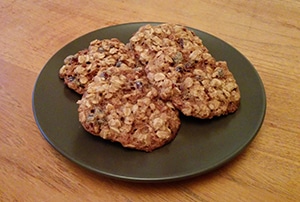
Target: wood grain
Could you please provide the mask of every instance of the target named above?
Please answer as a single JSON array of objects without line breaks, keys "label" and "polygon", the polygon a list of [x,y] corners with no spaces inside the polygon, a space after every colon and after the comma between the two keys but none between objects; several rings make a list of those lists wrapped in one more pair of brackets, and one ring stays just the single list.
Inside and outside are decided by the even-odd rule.
[{"label": "wood grain", "polygon": [[[5,0],[0,2],[0,112],[0,201],[152,201],[300,201],[300,78],[300,0],[270,0],[262,1],[256,0],[248,1],[228,0],[222,1],[212,0],[170,1],[103,0],[83,1],[34,1]],[[238,157],[223,167],[206,175],[183,181],[159,184],[139,184],[113,180],[88,171],[71,162],[54,150],[42,136],[35,123],[31,105],[32,93],[37,76],[49,58],[62,47],[79,36],[100,28],[117,24],[141,21],[153,21],[178,23],[208,32],[224,40],[236,48],[250,60],[258,72],[264,84],[267,97],[267,111],[263,126],[250,146]]]}]

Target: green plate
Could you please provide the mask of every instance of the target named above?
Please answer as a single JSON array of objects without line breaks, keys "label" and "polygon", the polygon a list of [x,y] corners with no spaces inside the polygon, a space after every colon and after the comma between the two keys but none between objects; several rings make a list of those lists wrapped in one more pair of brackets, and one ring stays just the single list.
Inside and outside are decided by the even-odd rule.
[{"label": "green plate", "polygon": [[91,135],[84,130],[78,120],[77,106],[76,101],[81,97],[65,86],[58,76],[58,72],[63,63],[65,57],[87,47],[92,40],[110,38],[115,37],[126,43],[133,34],[141,26],[148,23],[142,22],[117,25],[97,30],[76,39],[58,51],[45,65],[37,79],[33,93],[33,111],[36,122],[42,134],[49,143],[64,156],[79,165],[97,173],[110,177],[128,181],[147,182],[161,182],[185,179],[203,174],[218,168],[231,160],[246,148],[256,135],[262,125],[266,109],[266,98],[263,84],[256,70],[246,58],[234,48],[225,42],[207,33],[191,28],[203,41],[214,57],[218,60],[225,60],[236,79],[241,91],[241,105],[236,113],[226,116],[209,120],[204,120],[181,116],[182,124],[177,136],[171,143],[150,153],[123,148],[119,143],[113,143]]}]

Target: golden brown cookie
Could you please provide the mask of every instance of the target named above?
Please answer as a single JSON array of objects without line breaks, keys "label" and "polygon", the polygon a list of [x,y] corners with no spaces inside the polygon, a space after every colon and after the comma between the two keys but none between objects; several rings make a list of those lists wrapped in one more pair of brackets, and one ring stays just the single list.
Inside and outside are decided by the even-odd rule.
[{"label": "golden brown cookie", "polygon": [[167,47],[175,48],[185,54],[188,54],[188,51],[196,46],[196,47],[201,48],[203,52],[207,52],[207,48],[203,45],[202,40],[191,31],[184,26],[175,24],[170,24],[164,23],[166,24],[152,25],[148,24],[139,28],[139,29],[130,39],[129,45],[132,50],[136,53],[136,57],[140,60],[141,63],[145,65],[152,59],[153,59],[158,52]]},{"label": "golden brown cookie", "polygon": [[185,115],[204,119],[224,115],[235,112],[238,109],[240,100],[240,92],[237,84],[232,74],[229,70],[226,62],[218,62],[207,52],[202,52],[198,49],[191,50],[190,56],[186,56],[176,49],[172,48],[168,48],[163,51],[158,52],[153,60],[150,61],[145,68],[150,83],[156,87],[161,98],[172,102],[176,108],[180,110]]},{"label": "golden brown cookie", "polygon": [[209,52],[207,48],[203,45],[202,40],[191,31],[184,26],[171,24],[162,24],[158,25],[146,25],[140,28],[133,36],[130,40],[130,47],[135,53],[140,62],[145,65],[145,70],[150,83],[156,87],[160,96],[163,100],[170,101],[185,115],[201,118],[210,118],[234,112],[238,108],[240,99],[240,94],[238,86],[232,74],[229,70],[225,62],[217,62]]},{"label": "golden brown cookie", "polygon": [[89,132],[95,135],[114,142],[119,142],[125,147],[141,150],[149,152],[162,146],[174,139],[179,128],[180,122],[178,112],[171,102],[161,100],[157,95],[157,91],[148,81],[143,68],[139,67],[133,67],[122,66],[120,67],[114,67],[102,68],[87,89],[79,103],[79,119],[85,129]]},{"label": "golden brown cookie", "polygon": [[134,62],[134,57],[131,57],[124,43],[120,42],[118,39],[112,38],[114,39],[110,39],[96,40],[92,41],[87,49],[80,51],[73,55],[68,56],[64,61],[64,65],[60,68],[59,73],[60,78],[64,79],[65,84],[70,88],[74,90],[79,94],[83,94],[87,86],[102,67],[115,66],[120,66],[124,64],[129,65]]}]

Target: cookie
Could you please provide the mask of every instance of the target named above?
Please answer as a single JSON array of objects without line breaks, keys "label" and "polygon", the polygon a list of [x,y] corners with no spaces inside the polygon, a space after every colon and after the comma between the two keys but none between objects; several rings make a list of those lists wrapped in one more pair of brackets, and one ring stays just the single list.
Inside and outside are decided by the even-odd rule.
[{"label": "cookie", "polygon": [[94,80],[89,85],[81,100],[78,101],[79,106],[78,110],[79,114],[79,120],[84,128],[93,135],[98,136],[111,141],[120,143],[125,147],[150,152],[166,144],[174,139],[179,128],[180,122],[178,112],[170,101],[162,101],[157,95],[157,91],[148,81],[143,67],[136,66],[134,67],[122,66],[120,67],[115,67],[101,68]]},{"label": "cookie", "polygon": [[203,45],[202,40],[191,31],[185,27],[181,25],[173,24],[165,24],[153,25],[147,24],[147,25],[140,27],[138,31],[130,38],[129,45],[132,50],[136,53],[136,57],[140,60],[141,63],[145,65],[153,58],[154,58],[157,53],[166,47],[170,47],[175,48],[185,54],[188,54],[189,50],[196,46],[197,47],[203,51],[201,52],[207,52],[207,48]]},{"label": "cookie", "polygon": [[204,119],[235,112],[239,106],[240,94],[238,86],[232,74],[229,70],[225,62],[217,62],[209,52],[209,51],[203,44],[201,39],[185,27],[180,25],[168,24],[163,24],[159,25],[146,25],[140,28],[133,36],[130,40],[130,48],[135,52],[136,56],[141,63],[145,65],[145,70],[150,83],[156,87],[162,100],[170,101],[185,115]]},{"label": "cookie", "polygon": [[202,49],[195,48],[190,50],[190,54],[186,54],[173,47],[169,47],[157,53],[155,57],[149,62],[145,68],[149,82],[157,88],[159,96],[163,99],[172,102],[176,108],[180,110],[185,116],[192,116],[203,119],[209,119],[213,117],[235,112],[238,109],[240,100],[240,92],[237,84],[232,74],[229,70],[226,62],[217,61],[207,52],[203,52]]},{"label": "cookie", "polygon": [[64,65],[60,68],[59,73],[59,77],[64,80],[64,82],[67,86],[75,91],[80,94],[82,94],[85,92],[86,88],[93,78],[98,72],[102,67],[113,66],[120,66],[124,64],[131,65],[134,61],[134,57],[132,57],[128,54],[128,50],[124,43],[121,42],[117,39],[113,38],[111,39],[95,40],[91,42],[88,48],[77,52],[76,54],[66,57],[64,61]]}]

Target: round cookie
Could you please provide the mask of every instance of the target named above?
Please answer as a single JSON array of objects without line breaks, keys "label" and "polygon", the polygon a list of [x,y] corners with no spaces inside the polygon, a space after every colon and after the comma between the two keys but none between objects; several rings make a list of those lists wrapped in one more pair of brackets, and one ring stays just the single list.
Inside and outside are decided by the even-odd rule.
[{"label": "round cookie", "polygon": [[174,139],[179,128],[180,122],[178,112],[170,101],[165,102],[158,98],[156,88],[149,84],[148,80],[142,67],[134,67],[122,66],[120,67],[115,67],[101,68],[94,80],[88,87],[81,100],[78,101],[79,120],[85,129],[92,134],[114,142],[119,142],[125,147],[150,152],[166,144]]},{"label": "round cookie", "polygon": [[100,68],[110,66],[120,66],[124,64],[129,65],[134,64],[134,57],[128,53],[128,48],[121,42],[115,38],[110,39],[96,40],[91,42],[88,48],[80,51],[73,55],[66,57],[64,61],[64,65],[60,68],[59,73],[59,77],[63,79],[66,85],[80,94],[84,93],[88,84],[92,81],[93,77],[97,74]]},{"label": "round cookie", "polygon": [[145,65],[145,70],[150,83],[156,87],[160,97],[164,100],[171,101],[184,115],[202,118],[210,118],[234,112],[238,108],[240,99],[240,93],[235,80],[228,68],[226,62],[216,62],[214,58],[209,54],[208,50],[203,44],[201,39],[185,27],[180,25],[168,24],[162,24],[158,25],[146,25],[140,28],[133,36],[130,40],[130,47],[135,53],[140,62]]},{"label": "round cookie", "polygon": [[154,58],[157,53],[166,47],[170,47],[175,48],[185,54],[189,54],[187,53],[196,46],[197,47],[203,51],[201,52],[207,52],[207,48],[203,45],[202,40],[191,31],[185,27],[181,25],[174,24],[170,24],[164,23],[166,24],[152,25],[148,24],[139,28],[139,29],[130,39],[129,45],[132,50],[136,53],[136,57],[140,60],[141,63],[145,65],[153,58]]},{"label": "round cookie", "polygon": [[178,110],[179,109],[184,115],[205,119],[232,113],[237,110],[240,100],[240,94],[238,86],[232,74],[228,68],[226,62],[216,62],[214,58],[208,53],[196,48],[191,50],[189,55],[183,53],[172,47],[169,47],[157,53],[155,57],[149,62],[145,68],[149,82],[156,87],[161,98],[165,100],[170,100]]}]

